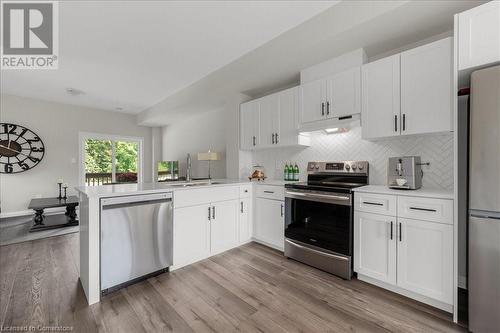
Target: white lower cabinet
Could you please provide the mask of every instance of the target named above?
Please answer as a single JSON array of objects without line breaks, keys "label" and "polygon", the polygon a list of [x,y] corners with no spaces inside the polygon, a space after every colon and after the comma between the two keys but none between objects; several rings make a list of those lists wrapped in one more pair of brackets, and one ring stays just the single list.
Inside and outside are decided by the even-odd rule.
[{"label": "white lower cabinet", "polygon": [[[447,216],[438,221],[433,217],[428,220],[412,219],[400,217],[404,212],[397,211],[392,215],[377,214],[370,211],[370,207],[366,208],[361,205],[356,205],[354,215],[354,271],[358,273],[358,278],[363,279],[381,286],[451,312],[453,300],[453,226]],[[452,204],[452,200],[402,196],[394,195],[394,199],[399,203],[413,200],[426,207],[432,207],[446,201]],[[364,193],[355,193],[355,202],[359,200],[358,196]],[[382,201],[388,195],[380,195]],[[379,194],[369,193],[375,198]]]},{"label": "white lower cabinet", "polygon": [[230,200],[221,202],[213,203],[211,209],[212,213],[210,221],[210,253],[213,255],[227,250],[237,245],[238,245],[239,234],[238,229],[238,210],[239,200]]},{"label": "white lower cabinet", "polygon": [[185,207],[174,209],[173,226],[173,263],[175,267],[181,267],[205,258],[210,255],[210,224],[208,218],[208,212],[210,209],[210,204],[203,204],[201,205]]},{"label": "white lower cabinet", "polygon": [[250,241],[252,237],[252,198],[244,198],[240,199],[239,216],[239,243],[245,243]]},{"label": "white lower cabinet", "polygon": [[396,248],[395,235],[396,220],[394,217],[381,215],[370,213],[356,212],[355,240],[356,248],[354,261],[355,271],[359,273],[384,282],[394,284],[396,283]]},{"label": "white lower cabinet", "polygon": [[398,232],[397,251],[398,255],[397,268],[398,286],[425,296],[451,304],[453,300],[453,285],[452,281],[453,271],[453,234],[452,225],[416,220],[402,218],[398,218]]},{"label": "white lower cabinet", "polygon": [[255,219],[254,224],[255,228],[254,233],[254,238],[258,241],[260,241],[277,249],[282,250],[284,249],[284,202],[280,200],[267,199],[258,197],[256,200]]},{"label": "white lower cabinet", "polygon": [[[230,249],[251,239],[251,187],[245,185],[240,188],[236,186],[184,190],[174,194],[174,204],[173,235],[173,265],[170,269],[176,269]],[[222,200],[211,202],[215,198]],[[242,214],[241,207],[245,209]]]}]

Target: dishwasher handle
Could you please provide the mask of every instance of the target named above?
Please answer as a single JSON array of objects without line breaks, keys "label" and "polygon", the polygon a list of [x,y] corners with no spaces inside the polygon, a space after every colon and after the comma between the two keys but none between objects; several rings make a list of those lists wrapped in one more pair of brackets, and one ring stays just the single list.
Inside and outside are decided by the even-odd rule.
[{"label": "dishwasher handle", "polygon": [[101,199],[101,205],[103,210],[110,209],[114,209],[118,208],[135,206],[148,205],[163,203],[172,202],[172,193],[163,193],[161,194],[142,195],[130,196],[124,196],[120,197],[108,198]]}]

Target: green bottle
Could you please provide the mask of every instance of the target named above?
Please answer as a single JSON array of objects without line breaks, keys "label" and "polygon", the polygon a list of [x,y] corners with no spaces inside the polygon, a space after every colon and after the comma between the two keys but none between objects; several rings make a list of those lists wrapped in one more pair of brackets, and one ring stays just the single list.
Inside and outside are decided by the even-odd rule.
[{"label": "green bottle", "polygon": [[289,165],[288,180],[289,181],[293,181],[294,177],[294,168],[292,163],[290,161]]},{"label": "green bottle", "polygon": [[289,177],[289,169],[288,164],[285,164],[284,171],[284,180],[287,181]]},{"label": "green bottle", "polygon": [[297,164],[298,163],[295,163],[294,170],[294,181],[298,181],[299,179],[299,168]]}]

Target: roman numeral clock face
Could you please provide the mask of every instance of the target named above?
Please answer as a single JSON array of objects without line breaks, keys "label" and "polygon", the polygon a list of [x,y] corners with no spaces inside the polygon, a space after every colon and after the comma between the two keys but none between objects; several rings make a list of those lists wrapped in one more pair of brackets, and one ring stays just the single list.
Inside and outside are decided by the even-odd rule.
[{"label": "roman numeral clock face", "polygon": [[45,150],[43,143],[36,133],[22,126],[8,123],[0,123],[0,173],[10,174],[26,171],[36,166],[43,158]]}]

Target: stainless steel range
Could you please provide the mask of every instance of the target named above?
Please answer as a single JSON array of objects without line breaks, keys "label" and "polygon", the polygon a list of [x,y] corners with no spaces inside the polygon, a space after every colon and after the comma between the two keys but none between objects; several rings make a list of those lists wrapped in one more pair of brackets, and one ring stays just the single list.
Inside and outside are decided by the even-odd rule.
[{"label": "stainless steel range", "polygon": [[353,231],[353,188],[368,184],[368,174],[369,164],[365,161],[343,161],[339,162],[308,162],[308,176],[307,183],[286,184],[285,199],[285,256],[326,271],[346,279],[350,279],[352,275]]}]

